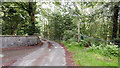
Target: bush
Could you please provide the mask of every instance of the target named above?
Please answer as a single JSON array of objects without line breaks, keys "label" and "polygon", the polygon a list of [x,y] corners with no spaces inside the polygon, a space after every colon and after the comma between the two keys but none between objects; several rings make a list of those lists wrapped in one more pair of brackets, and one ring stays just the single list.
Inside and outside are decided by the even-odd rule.
[{"label": "bush", "polygon": [[70,40],[69,38],[67,42],[70,43],[78,41],[74,38],[70,38]]},{"label": "bush", "polygon": [[87,43],[88,42],[84,40],[80,40],[79,44],[75,38],[71,38],[70,40],[69,38],[67,42],[71,44],[72,45],[78,46],[82,46],[82,47],[86,45]]},{"label": "bush", "polygon": [[73,42],[69,43],[68,42],[64,42],[64,45],[65,43],[67,47],[71,47],[71,48],[75,47],[79,47],[81,45],[77,42]]},{"label": "bush", "polygon": [[88,43],[88,41],[82,40],[80,38],[80,42],[78,44],[77,39],[73,38],[69,38],[71,39],[68,39],[67,43],[74,44],[72,45],[82,46],[82,47],[87,45]]},{"label": "bush", "polygon": [[97,46],[93,44],[92,45],[90,48],[87,49],[90,51],[100,51],[98,52],[106,56],[115,55],[113,56],[118,56],[118,46],[113,44],[108,45],[107,43],[107,45],[103,44],[101,44],[98,46]]},{"label": "bush", "polygon": [[88,41],[82,40],[81,39],[79,43],[81,47],[82,46],[86,46],[87,42]]},{"label": "bush", "polygon": [[108,45],[103,49],[106,50],[106,52],[105,50],[106,54],[110,55],[109,54],[111,55],[118,56],[118,46],[116,45]]}]

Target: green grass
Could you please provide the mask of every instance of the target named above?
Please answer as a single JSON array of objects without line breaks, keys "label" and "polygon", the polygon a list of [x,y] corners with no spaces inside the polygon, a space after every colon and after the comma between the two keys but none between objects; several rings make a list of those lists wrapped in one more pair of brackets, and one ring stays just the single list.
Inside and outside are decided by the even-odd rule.
[{"label": "green grass", "polygon": [[97,52],[92,51],[88,52],[86,48],[74,45],[75,44],[69,44],[65,42],[63,42],[70,52],[73,52],[76,53],[72,56],[75,58],[73,58],[75,61],[77,65],[84,66],[118,66],[118,57],[111,56],[111,58],[109,57],[104,56],[100,54],[98,53],[100,52],[95,51]]}]

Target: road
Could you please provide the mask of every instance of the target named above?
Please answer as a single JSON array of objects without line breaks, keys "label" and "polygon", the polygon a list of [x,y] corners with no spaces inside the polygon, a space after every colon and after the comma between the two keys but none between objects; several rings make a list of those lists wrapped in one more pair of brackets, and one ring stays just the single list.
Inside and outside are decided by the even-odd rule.
[{"label": "road", "polygon": [[[45,41],[41,40],[44,44],[40,47],[36,46],[38,47],[32,48],[29,50],[18,50],[18,52],[10,55],[13,55],[10,57],[15,57],[16,56],[16,62],[15,61],[12,65],[11,63],[11,66],[65,66],[66,65],[65,52],[64,48],[62,47],[57,43],[49,40]],[[49,48],[48,49],[48,45],[49,47],[48,42],[52,43],[52,45],[54,45]],[[5,53],[3,53],[6,58],[11,56]],[[9,61],[7,60],[5,61],[4,59],[3,62],[4,60],[3,64]],[[10,58],[9,62],[10,60],[14,60],[15,58]],[[10,53],[16,52],[17,51],[14,51]],[[16,55],[17,54],[19,53],[19,55]]]}]

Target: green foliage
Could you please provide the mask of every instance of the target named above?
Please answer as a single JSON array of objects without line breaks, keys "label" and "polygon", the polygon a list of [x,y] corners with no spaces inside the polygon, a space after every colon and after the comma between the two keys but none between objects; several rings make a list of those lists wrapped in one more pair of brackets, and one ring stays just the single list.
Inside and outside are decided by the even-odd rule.
[{"label": "green foliage", "polygon": [[71,37],[75,38],[77,42],[77,34],[75,33],[77,33],[75,29],[74,28],[71,30],[65,30],[64,33],[63,40],[67,40],[72,38]]},{"label": "green foliage", "polygon": [[95,44],[91,44],[93,45],[89,48],[88,47],[89,51],[97,51],[102,54],[106,56],[112,56],[110,55],[117,56],[118,56],[118,46],[117,45],[109,44],[101,44],[98,46],[95,45]]},{"label": "green foliage", "polygon": [[91,38],[84,38],[84,41],[89,42],[91,43],[89,44],[93,44],[97,46],[99,46],[102,42],[102,44],[106,44],[108,43],[100,40],[99,40]]},{"label": "green foliage", "polygon": [[[43,28],[46,29],[50,28],[48,29],[51,31],[46,33],[50,34],[47,36],[51,36],[49,37],[54,38],[54,40],[62,40],[64,37],[64,39],[69,39],[67,37],[65,38],[65,36],[66,32],[71,30],[72,32],[72,28],[76,27],[75,26],[72,21],[72,19],[70,15],[66,14],[64,15],[66,16],[61,15],[58,11],[58,13],[52,13],[50,17],[49,15],[49,19],[51,19],[47,22],[50,24],[48,24],[50,27],[51,28],[47,27]],[[53,32],[52,34],[53,34],[54,35],[49,35],[52,33],[49,32]],[[45,31],[46,31],[47,30],[45,30]],[[69,36],[70,36],[70,35],[69,34]]]},{"label": "green foliage", "polygon": [[34,24],[31,19],[32,15],[31,17],[31,12],[35,11],[33,12],[35,12],[36,8],[36,4],[34,3],[31,4],[35,4],[31,7],[35,9],[33,10],[31,9],[29,5],[30,5],[27,1],[26,3],[22,2],[5,2],[3,3],[2,4],[2,12],[4,13],[2,19],[3,19],[2,26],[2,34],[5,35],[24,35],[28,34],[31,35],[29,34],[33,35],[35,33],[39,32],[38,29],[39,28],[35,26],[36,22],[35,24],[36,21],[34,21]]},{"label": "green foliage", "polygon": [[39,29],[36,27],[34,23],[33,23],[29,24],[26,34],[27,32],[28,34],[29,35],[33,35],[35,33],[39,33]]},{"label": "green foliage", "polygon": [[84,66],[118,66],[118,57],[111,56],[111,58],[105,56],[101,54],[97,51],[96,50],[92,51],[94,50],[88,51],[85,47],[81,47],[79,46],[80,44],[76,42],[72,42],[70,43],[67,41],[63,41],[63,42],[68,49],[69,51],[74,53],[73,57],[77,65]]},{"label": "green foliage", "polygon": [[[114,56],[118,57],[118,45],[115,45],[111,43],[112,44],[105,43],[97,42],[93,40],[92,43],[89,44],[93,45],[89,47],[88,50],[89,52],[93,51],[91,52],[98,52],[103,55],[106,56],[110,56],[108,57]],[[68,47],[72,47],[74,44],[75,48],[76,46],[81,47],[85,47],[88,43],[89,42],[91,41],[85,40],[80,40],[79,44],[75,38],[71,38],[67,40],[67,42],[68,44],[69,42]],[[99,44],[96,44],[97,43]]]},{"label": "green foliage", "polygon": [[68,43],[77,42],[77,39],[73,38],[69,38],[71,39],[68,39],[67,43],[68,41]]},{"label": "green foliage", "polygon": [[84,40],[80,40],[80,42],[77,42],[77,39],[73,38],[71,38],[67,40],[67,44],[68,42],[70,47],[71,46],[74,45],[80,47],[86,47],[84,46],[88,43]]},{"label": "green foliage", "polygon": [[79,44],[80,42],[80,46],[85,47],[87,45],[87,41],[83,40],[80,40]]},{"label": "green foliage", "polygon": [[[64,2],[66,3],[59,2],[55,2],[51,3],[47,2],[48,3],[41,3],[39,8],[40,8],[41,20],[41,25],[45,25],[40,29],[44,29],[42,33],[40,34],[43,34],[45,36],[47,35],[49,39],[52,39],[57,40],[55,39],[62,40],[67,40],[73,37],[77,39],[78,29],[77,25],[80,23],[80,34],[83,34],[87,36],[104,40],[110,41],[112,36],[113,30],[112,32],[113,27],[113,23],[112,19],[113,15],[113,11],[111,11],[111,9],[113,10],[115,5],[119,3],[114,3],[98,2]],[[49,6],[52,8],[47,7],[46,8],[40,7],[44,4]],[[90,43],[97,43],[95,44],[99,45],[101,44],[97,41],[93,42]],[[54,5],[54,9],[52,9],[53,5]],[[90,41],[92,41],[91,39]]]},{"label": "green foliage", "polygon": [[[66,46],[69,47],[76,47],[76,46],[79,47],[81,45],[77,42],[72,42]],[[73,46],[73,45],[74,45],[74,46]]]}]

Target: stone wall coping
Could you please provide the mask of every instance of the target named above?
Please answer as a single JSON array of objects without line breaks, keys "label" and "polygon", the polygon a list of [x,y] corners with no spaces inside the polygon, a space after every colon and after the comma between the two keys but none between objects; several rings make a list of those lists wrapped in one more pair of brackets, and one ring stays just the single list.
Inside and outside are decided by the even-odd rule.
[{"label": "stone wall coping", "polygon": [[38,37],[34,35],[25,36],[19,35],[18,35],[0,35],[0,37]]}]

